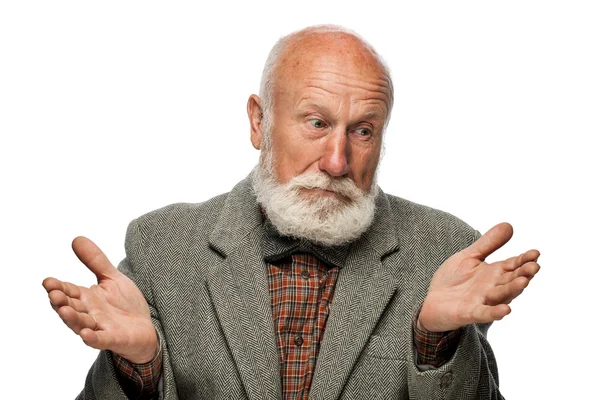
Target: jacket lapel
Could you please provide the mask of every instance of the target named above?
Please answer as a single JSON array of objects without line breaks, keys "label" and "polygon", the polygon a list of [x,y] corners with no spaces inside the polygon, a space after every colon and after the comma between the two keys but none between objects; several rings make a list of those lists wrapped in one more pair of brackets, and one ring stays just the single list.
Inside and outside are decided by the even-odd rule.
[{"label": "jacket lapel", "polygon": [[310,399],[334,399],[338,398],[356,360],[369,339],[372,331],[397,287],[396,281],[390,272],[383,267],[382,258],[399,249],[394,222],[389,203],[381,190],[375,204],[377,211],[373,224],[358,242],[352,245],[345,264],[339,274],[327,324],[320,350],[310,392]]},{"label": "jacket lapel", "polygon": [[[209,239],[210,246],[223,257],[223,261],[210,270],[207,283],[215,309],[245,389],[250,399],[280,399],[282,393],[278,354],[276,346],[270,295],[268,291],[267,267],[263,259],[262,238],[262,217],[251,188],[251,179],[247,178],[236,186],[227,197],[218,222]],[[310,399],[333,399],[338,398],[355,362],[368,340],[383,311],[397,288],[397,282],[381,262],[384,257],[398,250],[398,243],[394,220],[387,197],[380,191],[376,201],[377,210],[373,224],[361,238],[351,246],[344,265],[339,274],[334,296],[310,391]]]},{"label": "jacket lapel", "polygon": [[218,222],[209,239],[211,247],[223,257],[222,263],[214,266],[209,273],[208,286],[219,320],[249,399],[281,399],[281,385],[278,353],[276,347],[270,296],[268,291],[267,270],[261,246],[261,230],[262,218],[251,187],[251,179],[247,178],[235,187],[227,197]]}]

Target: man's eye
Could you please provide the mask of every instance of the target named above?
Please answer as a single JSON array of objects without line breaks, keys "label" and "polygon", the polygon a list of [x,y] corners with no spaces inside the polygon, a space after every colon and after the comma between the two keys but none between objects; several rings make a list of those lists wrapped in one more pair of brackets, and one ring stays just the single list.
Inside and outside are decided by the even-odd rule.
[{"label": "man's eye", "polygon": [[312,119],[308,121],[310,122],[310,124],[314,127],[319,129],[325,127],[325,123],[321,120],[317,119]]},{"label": "man's eye", "polygon": [[371,135],[371,130],[366,128],[359,128],[355,131],[361,136],[367,136]]}]

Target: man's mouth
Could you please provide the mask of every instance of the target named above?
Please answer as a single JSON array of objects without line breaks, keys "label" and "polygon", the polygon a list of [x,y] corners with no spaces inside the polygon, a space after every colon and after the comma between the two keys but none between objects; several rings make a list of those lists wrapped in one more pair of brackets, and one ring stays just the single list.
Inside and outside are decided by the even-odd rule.
[{"label": "man's mouth", "polygon": [[320,187],[303,187],[303,189],[313,196],[334,198],[341,201],[345,203],[350,203],[351,199],[347,196],[337,191]]}]

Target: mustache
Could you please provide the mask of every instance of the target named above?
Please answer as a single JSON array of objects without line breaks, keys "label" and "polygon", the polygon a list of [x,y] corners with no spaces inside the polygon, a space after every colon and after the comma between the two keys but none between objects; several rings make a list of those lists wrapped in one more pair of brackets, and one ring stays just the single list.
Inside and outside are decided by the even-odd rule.
[{"label": "mustache", "polygon": [[315,172],[305,173],[295,177],[286,184],[289,190],[312,189],[318,189],[330,191],[353,200],[359,199],[360,197],[364,195],[363,191],[357,187],[355,183],[349,177],[335,178],[325,173]]}]

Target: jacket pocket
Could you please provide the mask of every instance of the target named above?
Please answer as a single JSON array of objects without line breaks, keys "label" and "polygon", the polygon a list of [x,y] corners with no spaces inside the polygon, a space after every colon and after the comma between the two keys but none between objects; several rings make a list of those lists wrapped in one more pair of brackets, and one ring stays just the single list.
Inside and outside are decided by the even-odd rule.
[{"label": "jacket pocket", "polygon": [[339,400],[347,400],[364,399],[375,400],[408,399],[408,371],[405,353],[402,349],[403,343],[401,339],[393,337],[372,336],[361,356],[355,365]]}]

